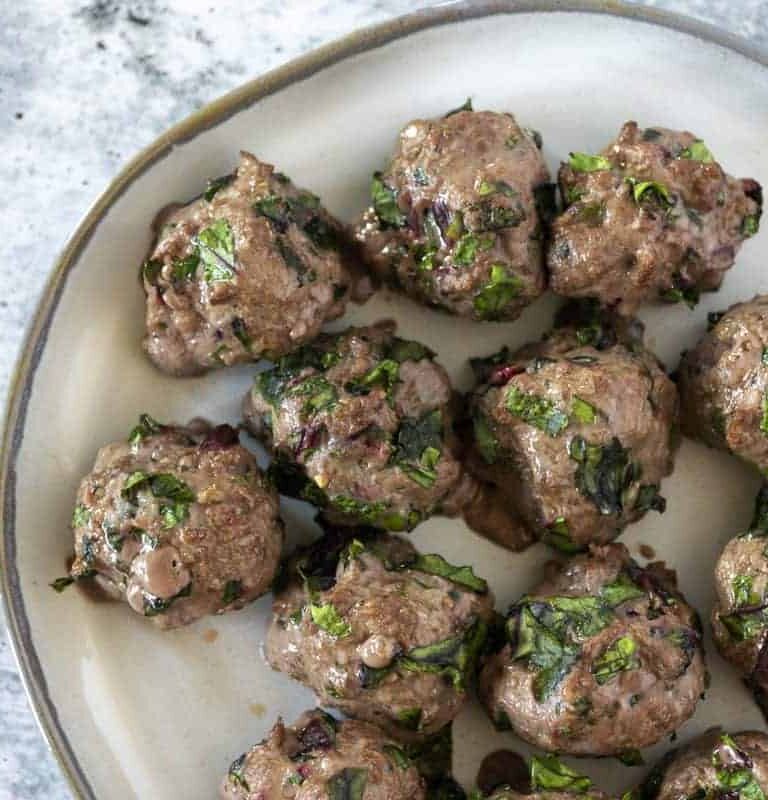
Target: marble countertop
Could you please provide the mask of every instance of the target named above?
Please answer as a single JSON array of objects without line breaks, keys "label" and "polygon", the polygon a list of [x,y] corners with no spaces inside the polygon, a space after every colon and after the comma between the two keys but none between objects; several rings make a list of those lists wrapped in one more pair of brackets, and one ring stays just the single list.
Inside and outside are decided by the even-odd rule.
[{"label": "marble countertop", "polygon": [[[21,340],[54,259],[81,216],[127,160],[175,122],[244,81],[350,31],[434,2],[405,0],[259,0],[148,0],[141,2],[110,0],[28,0],[4,6],[0,35],[0,136],[4,154],[0,164],[0,214],[5,230],[6,267],[0,279],[0,341],[0,398],[3,402]],[[0,633],[0,800],[35,798],[55,800],[72,797],[34,722],[3,629]],[[647,4],[696,16],[768,47],[768,0],[649,0]]]}]

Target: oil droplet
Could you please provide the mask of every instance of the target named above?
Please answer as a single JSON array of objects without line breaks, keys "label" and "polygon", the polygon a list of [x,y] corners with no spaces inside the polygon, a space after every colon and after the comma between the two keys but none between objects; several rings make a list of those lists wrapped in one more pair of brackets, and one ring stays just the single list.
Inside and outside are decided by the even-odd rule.
[{"label": "oil droplet", "polygon": [[650,545],[646,544],[641,544],[638,546],[638,550],[641,556],[647,559],[653,559],[656,555],[655,550]]},{"label": "oil droplet", "polygon": [[203,631],[203,638],[205,642],[210,644],[216,641],[219,635],[218,631],[214,629],[210,628]]},{"label": "oil droplet", "polygon": [[251,713],[258,718],[262,718],[266,712],[266,706],[260,703],[253,703],[248,707]]}]

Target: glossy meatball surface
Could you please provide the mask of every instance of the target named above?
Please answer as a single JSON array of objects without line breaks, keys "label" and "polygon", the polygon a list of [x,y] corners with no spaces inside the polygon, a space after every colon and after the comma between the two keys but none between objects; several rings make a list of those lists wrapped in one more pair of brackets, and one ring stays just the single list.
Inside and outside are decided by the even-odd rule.
[{"label": "glossy meatball surface", "polygon": [[545,289],[542,216],[553,203],[554,188],[540,151],[538,135],[519,126],[511,114],[460,110],[438,119],[412,121],[401,131],[397,149],[385,172],[374,174],[371,191],[372,204],[357,226],[356,235],[367,263],[380,278],[398,287],[418,301],[458,315],[484,320],[513,320]]},{"label": "glossy meatball surface", "polygon": [[714,728],[694,740],[687,746],[671,751],[656,765],[640,788],[631,795],[644,800],[684,800],[688,798],[713,798],[717,800],[761,800],[768,792],[768,735],[758,731],[746,731],[730,735],[719,728]]},{"label": "glossy meatball surface", "polygon": [[463,706],[493,610],[493,600],[485,581],[477,577],[469,566],[454,567],[439,556],[420,554],[405,538],[357,530],[353,538],[332,533],[292,558],[287,568],[285,586],[275,594],[273,621],[268,632],[267,657],[273,667],[308,685],[324,703],[338,708],[348,715],[371,721],[399,738],[412,739],[435,733],[449,723]]},{"label": "glossy meatball surface", "polygon": [[731,178],[714,158],[704,143],[690,132],[655,127],[642,129],[634,122],[626,122],[616,139],[597,156],[574,152],[561,167],[558,178],[566,210],[554,221],[548,257],[552,291],[570,297],[594,297],[624,313],[632,313],[642,304],[658,299],[694,305],[702,291],[717,290],[743,241],[757,232],[762,208],[762,189],[755,180]]},{"label": "glossy meatball surface", "polygon": [[271,471],[282,493],[303,498],[321,508],[326,517],[342,524],[360,523],[390,530],[409,530],[434,512],[455,513],[472,485],[454,454],[455,443],[452,428],[452,389],[446,372],[433,360],[434,354],[421,344],[394,337],[394,326],[386,323],[366,328],[352,328],[340,334],[325,335],[259,375],[244,402],[244,415],[247,427],[271,446],[275,457]]},{"label": "glossy meatball surface", "polygon": [[146,335],[143,346],[152,361],[163,371],[178,375],[197,374],[214,367],[284,355],[315,337],[324,323],[343,314],[352,279],[342,252],[341,226],[320,204],[318,196],[294,186],[286,176],[244,151],[234,174],[210,183],[203,195],[190,203],[163,210],[155,223],[157,238],[141,272],[146,296]]},{"label": "glossy meatball surface", "polygon": [[710,328],[693,349],[684,354],[680,364],[678,385],[681,399],[681,425],[684,433],[711,446],[728,451],[763,470],[768,469],[768,295],[760,295],[749,301],[733,305],[722,315],[710,315]]},{"label": "glossy meatball surface", "polygon": [[551,565],[546,579],[512,606],[506,621],[506,644],[486,661],[480,676],[480,698],[497,727],[507,727],[533,745],[551,752],[600,756],[615,755],[651,745],[670,734],[691,716],[707,682],[698,617],[676,589],[675,577],[658,562],[640,569],[623,545],[613,544],[593,547],[589,555],[579,555],[561,565]]},{"label": "glossy meatball surface", "polygon": [[[469,466],[477,477],[498,488],[498,500],[520,516],[530,535],[522,540],[522,546],[539,537],[568,553],[615,538],[627,525],[651,510],[664,511],[666,501],[660,494],[661,479],[671,471],[673,446],[672,430],[677,410],[677,392],[654,356],[641,345],[642,328],[633,323],[617,328],[612,318],[589,303],[564,309],[558,322],[563,324],[542,341],[511,352],[506,348],[491,358],[474,361],[479,384],[468,399],[471,420]],[[468,523],[514,549],[520,547],[476,523],[470,512]]]},{"label": "glossy meatball surface", "polygon": [[745,678],[764,714],[768,715],[768,586],[768,489],[764,485],[757,497],[754,516],[749,529],[730,540],[722,551],[715,568],[716,601],[712,611],[712,625],[716,645],[721,655],[736,666]]},{"label": "glossy meatball surface", "polygon": [[233,762],[222,783],[219,796],[224,800],[340,800],[423,800],[425,793],[424,782],[404,751],[375,726],[356,720],[339,721],[319,709],[306,712],[290,727],[278,720],[265,739]]},{"label": "glossy meatball surface", "polygon": [[125,600],[134,611],[149,618],[160,627],[169,628],[187,624],[203,616],[239,608],[268,591],[278,566],[283,539],[277,493],[263,476],[253,456],[238,443],[236,431],[225,424],[197,434],[188,429],[162,425],[144,414],[128,440],[109,444],[99,451],[92,471],[80,482],[73,522],[76,557],[70,571],[71,579],[91,577],[111,596]]}]

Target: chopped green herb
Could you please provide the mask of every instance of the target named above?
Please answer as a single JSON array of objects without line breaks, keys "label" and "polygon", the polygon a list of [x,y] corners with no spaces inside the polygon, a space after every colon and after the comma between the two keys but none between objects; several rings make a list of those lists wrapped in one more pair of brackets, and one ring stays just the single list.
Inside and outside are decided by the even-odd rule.
[{"label": "chopped green herb", "polygon": [[607,158],[597,155],[591,155],[580,152],[571,152],[569,158],[569,165],[575,172],[593,172],[603,170],[608,170],[612,168],[611,162]]},{"label": "chopped green herb", "polygon": [[692,144],[687,147],[682,149],[679,154],[680,158],[695,160],[706,163],[710,163],[715,160],[712,154],[702,140],[695,140]]},{"label": "chopped green herb", "polygon": [[583,550],[583,546],[578,544],[572,539],[566,519],[563,517],[557,517],[554,522],[547,526],[542,536],[542,541],[559,550],[565,553],[574,553]]},{"label": "chopped green herb", "polygon": [[569,449],[570,457],[578,462],[575,477],[575,482],[579,492],[593,502],[603,515],[621,514],[624,507],[624,496],[636,478],[638,471],[637,465],[629,460],[629,451],[623,447],[615,436],[608,445],[589,444],[579,435],[572,439]]},{"label": "chopped green herb", "polygon": [[313,622],[319,627],[337,638],[342,638],[351,634],[351,627],[339,614],[333,604],[328,603],[322,605],[310,604],[310,612]]},{"label": "chopped green herb", "polygon": [[581,424],[592,424],[596,422],[598,418],[598,413],[596,408],[591,404],[576,396],[573,397],[571,409],[572,413]]},{"label": "chopped green herb", "polygon": [[639,204],[644,200],[651,200],[663,205],[669,206],[673,204],[669,191],[665,185],[659,182],[653,181],[639,181],[633,177],[628,177],[624,180],[631,185],[634,201]]},{"label": "chopped green herb", "polygon": [[247,325],[245,321],[242,317],[234,317],[231,323],[231,326],[233,334],[240,342],[242,344],[246,351],[250,352],[252,347],[252,339],[248,331]]},{"label": "chopped green herb", "polygon": [[302,410],[305,415],[310,415],[330,410],[337,404],[337,393],[335,387],[324,376],[311,376],[295,387],[291,392],[291,396],[307,397]]},{"label": "chopped green herb", "polygon": [[191,503],[195,501],[196,497],[195,493],[186,483],[169,473],[157,473],[152,475],[150,480],[152,493],[156,497],[163,497],[183,503]]},{"label": "chopped green herb", "polygon": [[617,676],[619,672],[635,669],[640,665],[636,656],[637,646],[634,640],[628,636],[622,636],[609,646],[599,658],[594,661],[592,671],[598,684],[605,684]]},{"label": "chopped green herb", "polygon": [[158,422],[148,414],[144,413],[139,416],[139,421],[129,434],[128,441],[131,445],[137,446],[143,439],[163,431],[164,426]]},{"label": "chopped green herb", "polygon": [[413,361],[417,362],[426,359],[432,359],[435,353],[427,347],[418,342],[414,341],[401,339],[394,336],[392,341],[387,348],[387,358],[395,361],[400,364],[406,361]]},{"label": "chopped green herb", "polygon": [[351,394],[360,395],[368,394],[374,386],[380,386],[384,387],[389,398],[393,388],[399,377],[399,365],[397,361],[388,358],[381,361],[374,367],[362,376],[354,379],[346,384],[344,388]]},{"label": "chopped green herb", "polygon": [[617,757],[621,763],[627,766],[639,766],[644,765],[643,755],[639,749],[629,749],[621,752]]},{"label": "chopped green herb", "polygon": [[397,712],[396,718],[401,727],[411,730],[418,730],[423,712],[421,708],[407,708]]},{"label": "chopped green herb", "polygon": [[764,394],[762,402],[762,414],[760,424],[760,429],[762,433],[768,435],[768,389]]},{"label": "chopped green herb", "polygon": [[446,561],[443,557],[437,554],[419,554],[415,561],[406,565],[411,569],[444,578],[456,584],[481,594],[487,593],[488,589],[487,582],[475,575],[471,566],[455,566]]},{"label": "chopped green herb", "polygon": [[138,470],[129,474],[124,483],[121,493],[122,497],[134,501],[137,489],[149,480],[149,475],[145,471]]},{"label": "chopped green herb", "polygon": [[208,181],[205,192],[203,194],[203,198],[210,203],[218,191],[230,184],[234,178],[234,174],[229,174]]},{"label": "chopped green herb", "polygon": [[228,580],[225,586],[222,598],[222,602],[226,605],[230,604],[241,596],[243,591],[242,581],[236,579]]},{"label": "chopped green herb", "polygon": [[404,770],[408,769],[411,765],[411,761],[405,751],[395,745],[389,744],[385,744],[383,747],[383,751],[397,768]]},{"label": "chopped green herb", "polygon": [[348,767],[333,775],[326,783],[326,787],[328,794],[330,800],[362,800],[365,790],[367,782],[368,770],[364,768]]},{"label": "chopped green herb", "polygon": [[49,584],[50,587],[54,589],[57,593],[61,593],[69,586],[74,583],[76,579],[71,576],[65,576],[63,577],[59,577]]},{"label": "chopped green herb", "polygon": [[446,238],[452,241],[457,241],[461,236],[465,230],[462,211],[455,211],[445,232]]},{"label": "chopped green herb", "polygon": [[587,777],[573,770],[553,756],[533,756],[530,762],[530,778],[533,791],[539,790],[550,791],[560,791],[581,794],[586,793],[592,787],[592,781]]},{"label": "chopped green herb", "polygon": [[754,580],[752,576],[739,574],[732,579],[732,588],[734,596],[734,602],[736,607],[740,607],[750,605],[755,605],[759,603],[761,599],[753,590],[753,586]]},{"label": "chopped green herb", "polygon": [[370,190],[375,212],[383,226],[398,228],[403,227],[406,223],[406,217],[398,206],[395,191],[387,186],[383,180],[382,173],[376,172],[373,176]]},{"label": "chopped green herb", "polygon": [[491,464],[495,462],[498,454],[499,443],[493,433],[490,423],[485,415],[478,411],[474,411],[472,418],[475,444],[480,455],[486,463]]},{"label": "chopped green herb", "polygon": [[475,297],[473,303],[475,311],[480,318],[486,320],[498,319],[510,302],[519,295],[523,287],[523,282],[519,277],[510,272],[504,264],[493,264],[491,269],[489,282],[483,286]]},{"label": "chopped green herb", "polygon": [[194,251],[183,258],[175,259],[172,263],[173,280],[180,282],[194,278],[200,262],[200,254],[196,251]]},{"label": "chopped green herb", "polygon": [[431,487],[437,478],[436,466],[441,456],[443,426],[441,410],[434,410],[417,419],[405,418],[402,422],[395,437],[395,450],[392,456],[392,461],[413,480],[426,489]]},{"label": "chopped green herb", "polygon": [[511,386],[507,390],[505,401],[505,405],[508,411],[528,424],[536,427],[553,437],[559,435],[568,425],[568,416],[547,399],[534,394],[526,394],[515,386]]},{"label": "chopped green herb", "polygon": [[621,573],[613,582],[604,585],[601,590],[600,594],[610,608],[615,608],[624,603],[645,596],[645,592],[636,585],[627,574]]},{"label": "chopped green herb", "polygon": [[478,250],[487,250],[494,246],[495,239],[493,235],[480,236],[470,233],[465,233],[458,241],[454,247],[452,255],[454,263],[464,266],[471,265],[474,261]]},{"label": "chopped green herb", "polygon": [[634,508],[638,512],[645,513],[649,510],[653,510],[663,514],[666,509],[666,500],[660,493],[658,484],[645,484],[640,487]]},{"label": "chopped green herb", "polygon": [[73,528],[81,527],[87,525],[90,520],[90,515],[91,513],[87,506],[78,503],[74,510],[71,523]]},{"label": "chopped green herb", "polygon": [[144,594],[144,616],[148,617],[152,617],[167,611],[176,600],[181,598],[188,597],[191,593],[192,586],[191,582],[175,595],[168,599],[164,599],[153,595]]},{"label": "chopped green herb", "polygon": [[159,513],[163,521],[163,528],[169,529],[183,522],[188,516],[188,505],[182,502],[170,504],[161,504],[159,507]]},{"label": "chopped green herb", "polygon": [[228,772],[228,779],[232,782],[249,792],[250,788],[243,775],[243,768],[246,758],[246,754],[243,754],[230,765]]},{"label": "chopped green herb", "polygon": [[163,262],[156,259],[148,259],[143,263],[141,272],[143,279],[152,285],[155,285],[163,267]]},{"label": "chopped green herb", "polygon": [[211,282],[231,280],[235,274],[235,241],[233,231],[228,221],[224,219],[218,219],[208,227],[200,231],[196,240],[204,270],[204,278],[206,282]]},{"label": "chopped green herb", "polygon": [[750,237],[755,235],[759,229],[759,220],[760,218],[758,214],[744,216],[741,227],[741,234],[745,237]]},{"label": "chopped green herb", "polygon": [[443,117],[446,118],[463,111],[473,111],[472,101],[469,96],[462,105],[447,112]]}]

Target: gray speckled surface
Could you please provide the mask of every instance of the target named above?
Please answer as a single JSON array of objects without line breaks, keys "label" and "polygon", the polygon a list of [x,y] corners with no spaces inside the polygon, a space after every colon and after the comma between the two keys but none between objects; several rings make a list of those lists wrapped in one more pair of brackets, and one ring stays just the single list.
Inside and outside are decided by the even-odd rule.
[{"label": "gray speckled surface", "polygon": [[[4,399],[20,342],[53,260],[81,216],[119,169],[135,153],[173,123],[247,79],[356,28],[411,10],[416,5],[409,0],[238,0],[180,0],[133,2],[115,0],[26,0],[22,3],[4,2],[0,38],[0,138],[4,148],[0,168],[0,215],[4,230],[5,267],[0,280],[0,370],[0,399]],[[31,715],[4,632],[0,631],[0,800],[71,797]],[[768,0],[650,0],[647,5],[683,12],[724,27],[768,47]]]}]

